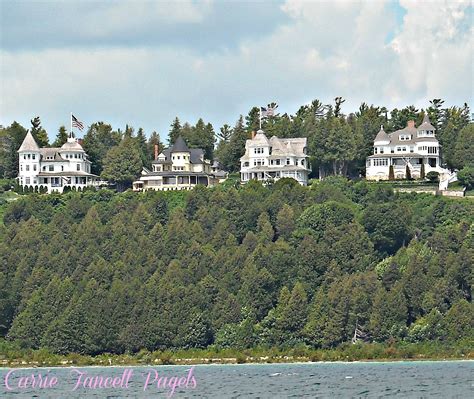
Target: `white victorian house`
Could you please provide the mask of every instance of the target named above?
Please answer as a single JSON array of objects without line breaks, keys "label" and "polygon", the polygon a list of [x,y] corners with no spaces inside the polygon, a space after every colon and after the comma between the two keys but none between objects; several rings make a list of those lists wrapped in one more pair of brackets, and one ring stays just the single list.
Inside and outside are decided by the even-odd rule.
[{"label": "white victorian house", "polygon": [[36,142],[30,131],[28,131],[23,142],[18,151],[19,155],[19,173],[17,179],[20,186],[27,187],[40,188],[41,186],[46,187],[48,194],[54,191],[62,193],[65,187],[76,188],[83,188],[96,184],[99,177],[91,173],[91,164],[85,151],[75,138],[70,135],[66,143],[59,148],[40,148]]},{"label": "white victorian house", "polygon": [[173,146],[164,150],[158,154],[158,145],[155,146],[155,159],[152,163],[152,170],[143,167],[140,179],[133,183],[133,191],[154,190],[166,191],[175,190],[190,190],[198,184],[206,186],[214,186],[218,181],[211,170],[211,162],[205,159],[203,149],[188,148],[182,137],[178,137]]},{"label": "white victorian house", "polygon": [[422,164],[424,169],[425,175],[432,171],[438,172],[441,176],[449,174],[449,171],[441,166],[441,155],[440,151],[441,147],[435,136],[435,127],[431,125],[427,114],[424,119],[421,125],[416,128],[414,121],[409,121],[405,128],[389,134],[384,131],[382,126],[374,141],[374,153],[366,159],[366,179],[371,180],[388,180],[391,166],[393,167],[394,178],[401,179],[406,178],[407,165],[412,178],[419,178],[422,171]]},{"label": "white victorian house", "polygon": [[307,185],[308,181],[308,176],[311,171],[306,147],[307,143],[307,138],[278,138],[274,136],[268,139],[261,129],[252,138],[246,141],[245,150],[245,154],[240,158],[241,166],[240,172],[241,176],[241,182],[245,183],[252,179],[256,179],[261,181],[276,180],[286,177],[295,179],[300,185]]}]

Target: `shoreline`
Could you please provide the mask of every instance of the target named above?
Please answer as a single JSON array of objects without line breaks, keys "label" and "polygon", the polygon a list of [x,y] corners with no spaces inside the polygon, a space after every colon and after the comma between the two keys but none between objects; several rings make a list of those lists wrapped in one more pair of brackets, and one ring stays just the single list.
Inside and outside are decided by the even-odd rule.
[{"label": "shoreline", "polygon": [[474,362],[474,358],[470,356],[468,357],[442,357],[438,358],[434,357],[398,358],[363,359],[349,360],[319,360],[315,361],[310,359],[298,358],[293,359],[289,358],[282,361],[272,361],[250,358],[243,362],[239,362],[234,358],[224,358],[218,359],[214,358],[176,359],[168,363],[155,362],[147,363],[134,362],[117,364],[108,364],[104,362],[99,364],[78,364],[71,361],[51,364],[47,363],[29,362],[23,361],[0,365],[0,370],[4,370],[14,368],[30,369],[45,368],[51,369],[80,368],[118,368],[141,367],[176,367],[199,366],[214,366],[275,365],[286,365],[293,364],[297,365],[318,364],[374,364],[379,363],[383,364],[390,363],[419,363],[442,362]]}]

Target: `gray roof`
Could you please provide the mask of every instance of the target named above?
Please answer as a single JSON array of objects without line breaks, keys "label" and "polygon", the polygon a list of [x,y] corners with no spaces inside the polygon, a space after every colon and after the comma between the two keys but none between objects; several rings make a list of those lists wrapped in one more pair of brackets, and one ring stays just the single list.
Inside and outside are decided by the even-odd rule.
[{"label": "gray roof", "polygon": [[162,172],[152,172],[145,174],[147,175],[142,175],[142,177],[157,176],[171,177],[176,176],[212,176],[213,174],[202,172],[180,171],[166,171]]},{"label": "gray roof", "polygon": [[204,162],[200,159],[204,159],[204,151],[201,149],[193,149],[195,148],[189,149],[189,148],[185,151],[180,150],[176,151],[174,149],[174,145],[173,147],[162,150],[162,154],[166,156],[166,160],[162,161],[163,160],[156,160],[151,163],[154,164],[168,164],[172,163],[171,160],[171,154],[174,152],[189,152],[190,154],[190,163],[195,164],[200,164]]},{"label": "gray roof", "polygon": [[434,131],[436,130],[435,128],[430,122],[428,114],[425,114],[424,117],[422,124],[419,126],[418,127],[418,131],[426,131],[430,130]]},{"label": "gray roof", "polygon": [[239,159],[242,161],[250,159],[250,148],[257,146],[272,146],[272,156],[279,157],[291,156],[306,157],[305,150],[307,142],[307,138],[280,138],[273,136],[268,140],[263,131],[259,130],[253,139],[246,140],[246,153]]},{"label": "gray roof", "polygon": [[308,170],[309,172],[309,169],[303,166],[295,165],[287,165],[271,166],[261,165],[259,166],[251,167],[246,170],[246,172],[271,171],[270,172],[285,170],[283,171],[303,171]]},{"label": "gray roof", "polygon": [[184,140],[181,136],[179,136],[171,148],[171,152],[190,152],[190,151]]},{"label": "gray roof", "polygon": [[39,147],[30,131],[28,130],[26,135],[18,151],[19,152],[26,152],[28,151],[37,152],[39,151]]},{"label": "gray roof", "polygon": [[384,125],[382,125],[380,130],[376,136],[374,142],[382,141],[383,142],[385,141],[390,142],[390,138],[388,134],[384,131],[383,126]]},{"label": "gray roof", "polygon": [[[46,148],[40,148],[40,152],[43,159],[41,160],[51,162],[53,161],[58,162],[68,162],[70,161],[65,159],[57,152],[61,149],[59,148],[52,147],[48,148],[44,147]],[[52,157],[52,159],[44,159],[47,157]]]},{"label": "gray roof", "polygon": [[435,157],[438,155],[436,154],[423,155],[416,153],[399,153],[395,154],[389,153],[391,154],[374,154],[369,156],[368,158],[424,158]]},{"label": "gray roof", "polygon": [[79,171],[63,171],[61,172],[40,172],[39,171],[38,176],[43,177],[55,177],[62,176],[66,177],[75,176],[98,177],[99,176],[85,172]]},{"label": "gray roof", "polygon": [[58,150],[63,152],[68,151],[84,151],[81,145],[74,139],[68,139],[68,141],[62,145],[62,147]]}]

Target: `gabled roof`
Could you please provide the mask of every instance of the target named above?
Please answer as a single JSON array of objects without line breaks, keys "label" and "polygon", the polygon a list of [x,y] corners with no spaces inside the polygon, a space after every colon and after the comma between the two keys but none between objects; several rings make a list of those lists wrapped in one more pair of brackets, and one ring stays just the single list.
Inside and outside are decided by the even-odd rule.
[{"label": "gabled roof", "polygon": [[422,124],[416,129],[419,131],[423,131],[432,130],[432,131],[436,130],[435,128],[430,122],[428,114],[426,113],[424,116],[424,118]]},{"label": "gabled roof", "polygon": [[35,152],[39,152],[39,147],[30,131],[28,130],[24,140],[23,141],[18,151],[19,152],[25,152],[30,151]]}]

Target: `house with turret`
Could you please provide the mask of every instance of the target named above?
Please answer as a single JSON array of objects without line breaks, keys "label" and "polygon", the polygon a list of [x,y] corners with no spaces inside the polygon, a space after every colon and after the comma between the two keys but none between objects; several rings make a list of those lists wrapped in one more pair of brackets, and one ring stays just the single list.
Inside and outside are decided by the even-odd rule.
[{"label": "house with turret", "polygon": [[197,185],[212,186],[218,183],[218,179],[212,172],[210,160],[205,159],[205,152],[201,149],[193,148],[189,148],[182,137],[180,136],[172,146],[160,152],[157,145],[155,145],[155,158],[152,164],[151,170],[147,168],[143,168],[140,179],[133,183],[133,191],[157,190],[162,191],[189,190]]},{"label": "house with turret", "polygon": [[442,167],[441,147],[435,135],[436,128],[430,122],[428,115],[425,115],[422,124],[415,128],[415,121],[409,121],[406,127],[391,133],[386,133],[382,126],[374,141],[373,154],[368,157],[366,161],[366,179],[371,180],[388,180],[390,177],[390,171],[393,170],[393,178],[398,179],[402,179],[407,178],[407,169],[412,179],[422,177],[431,171],[438,172],[441,176],[449,174],[449,170]]},{"label": "house with turret", "polygon": [[62,192],[66,187],[78,189],[82,189],[96,184],[99,177],[91,173],[91,164],[86,153],[77,139],[70,134],[66,142],[60,147],[48,147],[40,148],[34,138],[30,131],[28,131],[18,151],[19,157],[19,171],[17,179],[19,185],[25,188],[41,189],[41,187],[46,188],[48,193],[55,192]]}]

